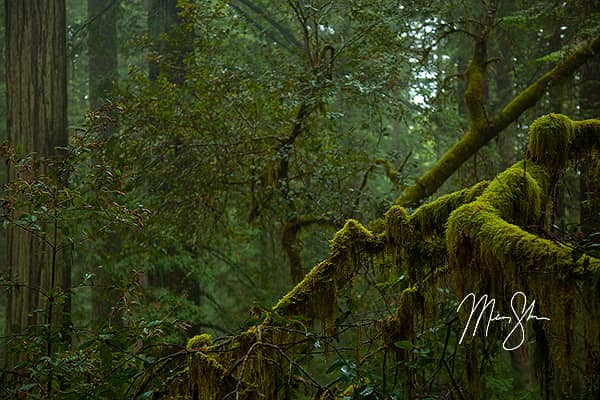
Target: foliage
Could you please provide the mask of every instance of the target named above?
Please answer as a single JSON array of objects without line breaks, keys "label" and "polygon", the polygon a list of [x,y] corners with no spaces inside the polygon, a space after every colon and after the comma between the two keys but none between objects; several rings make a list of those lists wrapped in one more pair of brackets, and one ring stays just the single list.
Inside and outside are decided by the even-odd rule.
[{"label": "foliage", "polygon": [[[15,170],[15,178],[6,185],[2,197],[2,226],[26,230],[42,240],[54,257],[66,254],[77,259],[77,254],[103,236],[123,225],[141,229],[149,211],[142,206],[132,207],[127,204],[126,195],[122,190],[124,183],[130,177],[107,160],[103,151],[101,133],[112,122],[100,113],[89,115],[87,126],[73,135],[67,148],[63,149],[60,158],[44,160],[2,145],[2,154]],[[109,396],[119,396],[126,391],[132,380],[159,357],[165,336],[183,327],[167,317],[163,320],[148,321],[138,317],[136,304],[140,303],[141,290],[138,273],[133,271],[114,284],[120,293],[120,302],[114,305],[116,313],[123,311],[123,324],[113,325],[110,321],[99,326],[90,326],[89,321],[74,321],[71,315],[64,316],[66,323],[59,327],[48,323],[31,327],[22,335],[12,335],[8,331],[4,343],[6,351],[20,353],[22,361],[12,370],[2,370],[3,398],[15,398],[26,396],[30,398],[105,398]],[[53,304],[76,303],[85,299],[85,289],[95,285],[95,275],[89,270],[70,288],[52,287],[50,291],[43,294],[50,308],[37,311],[45,315],[51,312]],[[9,290],[20,285],[20,277],[2,275],[2,286]]]},{"label": "foliage", "polygon": [[[598,47],[596,14],[587,2],[409,1],[241,0],[177,1],[179,16],[159,33],[148,23],[159,5],[174,5],[175,1],[105,1],[108,7],[118,7],[119,65],[105,111],[92,113],[58,160],[40,160],[7,147],[1,149],[21,173],[2,193],[4,226],[31,231],[43,238],[54,253],[68,253],[73,266],[73,287],[46,294],[50,304],[73,303],[65,326],[35,325],[23,336],[8,336],[7,348],[25,355],[18,369],[0,373],[0,398],[203,398],[239,397],[341,399],[460,398],[476,392],[472,382],[480,382],[487,398],[532,398],[540,392],[532,380],[515,375],[508,355],[495,350],[499,336],[459,346],[461,327],[455,313],[461,288],[498,289],[511,275],[515,288],[520,279],[513,256],[523,250],[529,267],[541,259],[585,260],[598,255],[598,234],[582,234],[577,215],[590,200],[579,200],[577,172],[547,184],[533,164],[542,159],[561,172],[573,155],[566,152],[572,136],[532,136],[526,162],[505,169],[526,153],[528,122],[551,110],[579,117],[583,75],[573,72],[589,55],[588,42]],[[87,26],[85,3],[68,1],[70,123],[78,124],[88,106]],[[419,179],[437,164],[447,180],[426,189],[437,198],[415,209],[392,206],[399,194],[428,183]],[[571,353],[561,350],[561,372],[575,360],[594,361],[593,342],[586,342]],[[561,325],[558,334],[598,328],[580,318]],[[450,146],[469,142],[474,151],[450,152],[451,168],[442,156]],[[556,363],[528,347],[522,359]],[[109,306],[106,316],[94,313],[102,296]],[[565,198],[547,187],[572,185]],[[18,277],[1,276],[7,290],[18,284]],[[489,275],[461,269],[486,264]],[[578,283],[576,289],[587,293],[597,282]],[[574,313],[562,299],[554,309]],[[471,376],[477,360],[484,377]],[[542,345],[546,336],[536,330],[535,340]],[[535,123],[566,122],[565,116]],[[595,299],[585,304],[597,313]],[[474,253],[464,254],[468,240]],[[328,250],[327,240],[339,228]],[[581,260],[579,273],[590,266]],[[495,234],[499,223],[505,235]],[[446,245],[451,249],[451,270]]]}]

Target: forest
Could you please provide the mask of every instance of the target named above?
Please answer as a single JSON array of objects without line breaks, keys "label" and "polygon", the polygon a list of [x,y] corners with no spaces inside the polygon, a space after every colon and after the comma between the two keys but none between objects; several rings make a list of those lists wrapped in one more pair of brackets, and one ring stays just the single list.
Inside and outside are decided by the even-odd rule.
[{"label": "forest", "polygon": [[1,14],[0,116],[0,399],[365,400],[600,399],[600,1],[588,0],[2,0]]}]

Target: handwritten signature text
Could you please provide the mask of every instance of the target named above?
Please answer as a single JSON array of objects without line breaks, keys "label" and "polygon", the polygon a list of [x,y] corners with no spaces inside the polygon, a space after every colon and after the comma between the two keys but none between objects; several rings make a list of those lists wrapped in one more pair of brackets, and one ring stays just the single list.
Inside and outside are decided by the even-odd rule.
[{"label": "handwritten signature text", "polygon": [[[462,342],[472,322],[474,320],[473,335],[474,336],[486,311],[490,311],[485,328],[485,336],[487,336],[491,323],[495,321],[506,321],[510,325],[514,320],[514,325],[505,338],[502,344],[505,350],[510,351],[518,349],[526,340],[525,328],[524,323],[530,320],[551,320],[546,317],[541,317],[534,315],[535,299],[529,306],[527,303],[527,296],[522,292],[519,291],[514,293],[511,299],[510,306],[512,312],[514,316],[501,316],[499,312],[494,315],[494,309],[496,300],[494,298],[488,299],[488,295],[483,295],[477,300],[475,293],[469,293],[461,302],[458,307],[457,313],[468,299],[472,299],[471,308],[469,316],[461,337],[458,343]],[[518,308],[520,298],[522,298],[522,306],[520,310]],[[517,344],[512,346],[516,342]]]}]

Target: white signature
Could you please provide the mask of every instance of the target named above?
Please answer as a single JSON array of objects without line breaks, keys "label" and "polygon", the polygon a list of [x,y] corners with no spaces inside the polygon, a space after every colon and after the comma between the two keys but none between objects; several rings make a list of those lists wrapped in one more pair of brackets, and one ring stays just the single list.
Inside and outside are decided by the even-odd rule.
[{"label": "white signature", "polygon": [[[489,316],[485,330],[486,337],[490,326],[493,321],[507,320],[509,324],[515,319],[515,324],[506,337],[502,344],[503,348],[508,351],[517,350],[525,341],[525,331],[524,322],[532,319],[539,320],[551,320],[546,317],[539,317],[533,314],[535,303],[534,299],[530,305],[527,305],[527,296],[522,292],[519,291],[514,293],[511,299],[510,307],[515,317],[507,316],[502,316],[498,313],[494,316],[495,299],[493,298],[488,301],[488,295],[483,295],[478,301],[474,293],[469,293],[461,302],[458,307],[457,313],[468,298],[472,298],[472,305],[470,314],[460,339],[459,344],[463,341],[465,335],[477,310],[482,307],[476,320],[473,332],[474,337],[482,318],[489,306]],[[508,343],[514,335],[518,339],[520,335],[520,340],[516,346],[509,347]],[[519,313],[517,309],[516,299],[522,296],[522,309]]]}]

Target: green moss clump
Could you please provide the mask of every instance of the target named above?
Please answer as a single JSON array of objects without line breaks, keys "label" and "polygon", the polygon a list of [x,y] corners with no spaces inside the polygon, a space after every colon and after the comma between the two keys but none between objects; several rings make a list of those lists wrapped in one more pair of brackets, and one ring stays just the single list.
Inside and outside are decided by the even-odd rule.
[{"label": "green moss clump", "polygon": [[443,196],[432,202],[419,207],[411,216],[410,220],[413,222],[413,226],[424,236],[437,235],[443,235],[445,232],[446,224],[450,213],[463,204],[468,203],[474,200],[483,193],[489,184],[489,181],[482,181],[469,188],[466,188]]},{"label": "green moss clump", "polygon": [[376,244],[376,238],[372,233],[357,221],[353,219],[349,219],[341,230],[336,233],[330,245],[332,252],[343,252],[352,249],[364,250],[367,252],[372,252],[372,246]]},{"label": "green moss clump", "polygon": [[546,197],[542,195],[542,189],[538,183],[523,167],[523,163],[518,163],[499,174],[490,184],[477,201],[485,202],[495,207],[499,212],[499,216],[507,221],[518,224],[522,226],[531,226],[539,223],[542,216],[542,200],[547,201]]},{"label": "green moss clump", "polygon": [[204,347],[209,346],[212,344],[212,337],[208,334],[204,333],[204,334],[197,335],[189,339],[187,343],[186,349],[189,350],[196,350]]},{"label": "green moss clump", "polygon": [[390,208],[385,215],[385,228],[386,240],[393,245],[406,245],[414,236],[412,225],[409,220],[409,215],[405,208],[397,205]]},{"label": "green moss clump", "polygon": [[567,117],[561,114],[550,114],[540,117],[533,122],[529,131],[528,159],[529,159],[543,166],[555,174],[562,173],[566,167],[570,157],[571,143],[575,136],[575,132],[572,121]]}]

